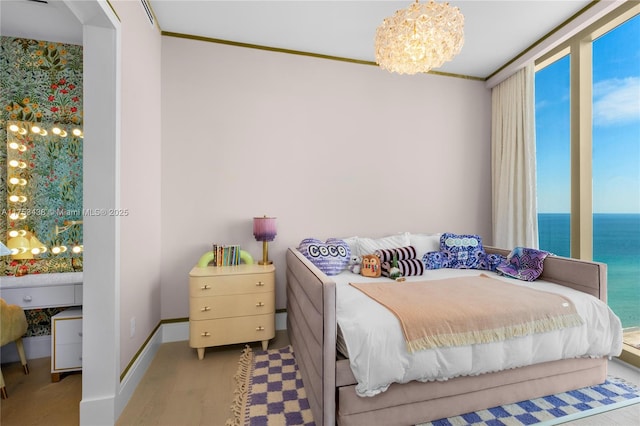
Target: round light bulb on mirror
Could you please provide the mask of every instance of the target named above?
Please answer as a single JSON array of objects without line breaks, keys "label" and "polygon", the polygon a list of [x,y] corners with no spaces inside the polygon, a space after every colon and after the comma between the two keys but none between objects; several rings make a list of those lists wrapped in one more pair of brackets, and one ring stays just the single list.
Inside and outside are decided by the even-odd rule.
[{"label": "round light bulb on mirror", "polygon": [[15,133],[16,132],[18,132],[20,128],[16,124],[12,124],[9,126],[9,130]]},{"label": "round light bulb on mirror", "polygon": [[26,179],[22,178],[15,177],[11,177],[9,180],[9,183],[13,185],[18,185],[25,186],[27,182]]},{"label": "round light bulb on mirror", "polygon": [[78,254],[82,252],[82,246],[77,245],[72,248],[72,252],[75,254]]},{"label": "round light bulb on mirror", "polygon": [[8,234],[10,238],[14,238],[18,236],[19,235],[17,230],[10,230]]},{"label": "round light bulb on mirror", "polygon": [[9,164],[10,167],[15,168],[26,168],[26,166],[27,166],[25,162],[16,160],[10,160],[8,164]]},{"label": "round light bulb on mirror", "polygon": [[9,148],[14,150],[18,150],[20,145],[16,142],[10,142],[9,144]]},{"label": "round light bulb on mirror", "polygon": [[10,211],[9,218],[12,220],[23,220],[26,218],[26,214],[22,212],[20,212],[12,211],[11,213]]},{"label": "round light bulb on mirror", "polygon": [[76,128],[77,129],[73,129],[72,134],[77,137],[81,136],[82,135],[82,131],[80,129]]},{"label": "round light bulb on mirror", "polygon": [[31,131],[32,133],[36,133],[36,134],[40,133],[41,129],[39,126],[34,125],[34,126],[31,127]]},{"label": "round light bulb on mirror", "polygon": [[53,127],[52,129],[52,133],[56,135],[60,135],[62,131],[59,127]]},{"label": "round light bulb on mirror", "polygon": [[67,247],[63,245],[59,246],[52,247],[51,252],[54,254],[58,254],[63,253],[67,251]]},{"label": "round light bulb on mirror", "polygon": [[10,197],[9,195],[9,201],[15,203],[19,202],[19,196],[15,195],[11,195]]}]

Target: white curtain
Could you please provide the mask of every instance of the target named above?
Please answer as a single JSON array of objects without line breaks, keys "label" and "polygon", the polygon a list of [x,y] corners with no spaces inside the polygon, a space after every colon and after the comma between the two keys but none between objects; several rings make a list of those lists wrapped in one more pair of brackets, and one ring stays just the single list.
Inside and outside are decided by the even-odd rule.
[{"label": "white curtain", "polygon": [[530,64],[492,89],[492,206],[493,246],[509,249],[518,246],[538,248],[538,234],[536,192],[535,124],[534,65]]}]

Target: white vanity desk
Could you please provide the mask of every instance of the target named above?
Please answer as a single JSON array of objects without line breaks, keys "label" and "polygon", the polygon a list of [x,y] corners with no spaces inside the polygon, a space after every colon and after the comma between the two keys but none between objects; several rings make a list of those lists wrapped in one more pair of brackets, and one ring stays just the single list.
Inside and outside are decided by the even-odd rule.
[{"label": "white vanity desk", "polygon": [[[43,308],[81,306],[83,290],[83,272],[67,272],[63,273],[39,274],[30,274],[19,277],[5,276],[0,276],[0,295],[7,303],[19,305],[25,310]],[[56,340],[49,336],[36,336],[23,338],[26,354],[28,359],[52,356],[55,352],[52,344]],[[3,362],[11,362],[19,360],[15,346],[6,344],[2,349],[1,355]],[[81,311],[78,319],[81,331]],[[53,323],[55,317],[52,317],[52,327]]]},{"label": "white vanity desk", "polygon": [[83,272],[66,272],[64,273],[38,274],[28,274],[20,277],[8,276],[0,276],[0,295],[8,304],[17,304],[26,310],[30,309],[73,306],[82,305],[82,294]]}]

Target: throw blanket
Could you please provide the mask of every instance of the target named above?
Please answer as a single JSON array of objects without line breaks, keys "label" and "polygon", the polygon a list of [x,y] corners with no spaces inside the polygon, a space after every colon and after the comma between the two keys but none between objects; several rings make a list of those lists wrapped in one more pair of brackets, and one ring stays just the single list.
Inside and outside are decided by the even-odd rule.
[{"label": "throw blanket", "polygon": [[349,283],[393,312],[400,322],[409,352],[438,347],[458,346],[493,342],[543,332],[582,325],[582,321],[571,301],[563,296],[509,283],[483,275],[472,277],[462,277],[420,282],[388,283]]}]

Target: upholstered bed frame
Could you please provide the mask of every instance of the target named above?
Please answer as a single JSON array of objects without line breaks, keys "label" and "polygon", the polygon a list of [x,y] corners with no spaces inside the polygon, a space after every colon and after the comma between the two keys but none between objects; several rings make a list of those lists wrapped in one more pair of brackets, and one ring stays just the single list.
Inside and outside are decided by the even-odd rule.
[{"label": "upholstered bed frame", "polygon": [[[336,349],[337,330],[336,315],[336,284],[294,248],[287,250],[287,319],[289,338],[294,349],[316,425],[410,425],[491,407],[601,383],[605,380],[607,372],[607,358],[584,358],[556,361],[476,376],[461,377],[441,382],[392,384],[387,391],[373,397],[358,397],[355,392],[356,381],[351,371],[348,360],[340,356]],[[546,257],[542,279],[590,294],[606,302],[606,264],[559,257]],[[507,255],[509,251],[485,246],[485,252]]]}]

